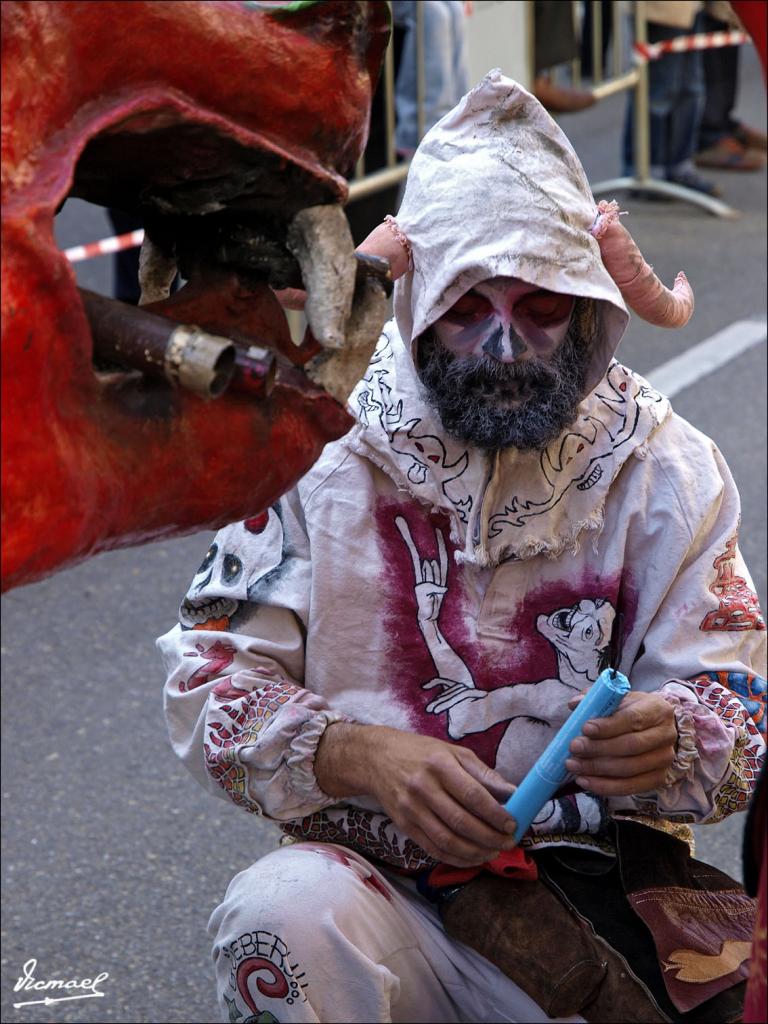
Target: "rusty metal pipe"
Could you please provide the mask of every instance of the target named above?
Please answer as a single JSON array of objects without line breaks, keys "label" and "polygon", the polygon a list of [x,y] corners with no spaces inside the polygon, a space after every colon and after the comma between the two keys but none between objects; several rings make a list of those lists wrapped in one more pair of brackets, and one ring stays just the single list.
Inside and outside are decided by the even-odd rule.
[{"label": "rusty metal pipe", "polygon": [[141,372],[194,392],[204,398],[216,398],[226,390],[264,399],[272,390],[277,369],[273,351],[265,345],[257,345],[243,338],[223,338],[201,328],[176,323],[169,318],[81,289],[79,291],[91,329],[94,359]]},{"label": "rusty metal pipe", "polygon": [[236,347],[231,340],[214,335],[195,326],[175,323],[167,318],[80,288],[79,292],[91,328],[94,359],[141,371],[150,376],[164,379],[173,386],[183,387],[206,399],[216,398],[225,391],[233,380],[237,357]]},{"label": "rusty metal pipe", "polygon": [[267,345],[254,344],[251,340],[239,337],[225,338],[195,326],[183,325],[168,318],[79,288],[92,333],[94,359],[127,368],[132,368],[190,390],[205,398],[216,398],[226,390],[256,397],[268,397],[274,385],[277,369],[275,354]]}]

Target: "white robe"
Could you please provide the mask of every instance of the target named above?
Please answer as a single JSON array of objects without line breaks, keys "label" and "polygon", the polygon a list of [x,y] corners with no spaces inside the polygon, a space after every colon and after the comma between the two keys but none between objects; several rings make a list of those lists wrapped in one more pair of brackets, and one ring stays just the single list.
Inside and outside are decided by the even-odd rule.
[{"label": "white robe", "polygon": [[[286,824],[293,834],[348,841],[359,851],[411,869],[425,864],[425,856],[362,796],[339,802],[320,792],[313,774],[313,753],[328,722],[344,719],[420,732],[469,746],[510,781],[517,784],[568,714],[567,700],[592,682],[605,664],[616,612],[625,616],[621,667],[635,690],[662,690],[674,700],[688,758],[675,783],[660,792],[608,800],[609,809],[677,823],[715,820],[746,806],[763,741],[747,709],[760,699],[765,627],[736,542],[740,504],[730,474],[714,444],[671,411],[668,402],[639,377],[613,361],[602,383],[583,401],[577,422],[541,455],[510,450],[493,459],[445,436],[420,393],[409,353],[390,322],[368,372],[351,399],[361,421],[344,439],[328,446],[313,469],[265,515],[220,530],[182,605],[181,623],[159,641],[167,665],[166,711],[174,749],[207,787]],[[539,829],[524,842],[600,842],[590,835],[552,833],[550,806]]]},{"label": "white robe", "polygon": [[[612,358],[629,317],[589,230],[597,211],[580,163],[561,130],[526,90],[494,71],[427,135],[413,161],[398,224],[412,246],[413,266],[396,285],[395,314],[350,402],[358,422],[344,439],[329,445],[311,471],[269,511],[219,531],[181,606],[180,623],[158,641],[167,669],[165,707],[172,747],[210,791],[278,822],[292,836],[346,849],[412,874],[432,863],[426,853],[394,826],[371,797],[332,798],[320,790],[314,772],[314,755],[327,724],[343,719],[409,730],[467,746],[514,783],[519,782],[566,716],[568,698],[594,681],[609,656],[619,612],[623,617],[621,668],[636,691],[661,691],[674,706],[680,739],[674,780],[656,792],[604,801],[579,792],[546,804],[522,845],[585,844],[611,855],[607,817],[624,814],[690,839],[689,822],[716,821],[747,806],[764,749],[765,625],[737,544],[740,500],[716,445],[672,412],[666,398]],[[493,458],[448,436],[421,394],[413,361],[414,340],[475,283],[504,275],[596,301],[598,331],[588,370],[589,389],[576,421],[541,454],[508,449]],[[334,1020],[447,1019],[445,1007],[417,1011],[391,987],[410,983],[412,1000],[436,976],[445,996],[451,983],[436,922],[415,943],[408,970],[425,957],[421,983],[377,961],[362,901],[354,918],[359,943],[341,931],[306,928],[302,907],[316,907],[315,874],[304,878],[276,853],[237,879],[213,923],[221,1000],[234,1012],[236,994],[224,951],[237,958],[243,931],[288,928],[315,985],[316,1001],[260,1000],[280,1021],[330,1019],[330,977],[348,961],[328,957],[336,942],[364,974]],[[483,1012],[495,1019],[526,1019],[526,996]],[[401,928],[393,918],[392,931],[376,935],[376,948]],[[352,856],[354,871],[366,873],[365,860]],[[293,879],[291,892],[277,891],[284,876]],[[454,1019],[468,1018],[457,997]],[[496,972],[498,990],[511,990]]]}]

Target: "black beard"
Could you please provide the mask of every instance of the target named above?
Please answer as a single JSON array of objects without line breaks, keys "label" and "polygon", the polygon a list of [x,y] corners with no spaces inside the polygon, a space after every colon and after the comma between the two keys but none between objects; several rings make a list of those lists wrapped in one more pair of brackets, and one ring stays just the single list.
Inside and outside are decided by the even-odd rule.
[{"label": "black beard", "polygon": [[[442,345],[430,329],[421,336],[418,348],[419,374],[428,401],[438,413],[446,431],[456,438],[489,452],[511,447],[523,450],[543,450],[576,420],[578,406],[585,395],[587,371],[596,327],[595,303],[590,300],[577,299],[567,333],[549,362],[534,359],[521,363],[504,364],[490,357],[456,357]],[[514,406],[509,405],[509,398],[518,400]]]}]

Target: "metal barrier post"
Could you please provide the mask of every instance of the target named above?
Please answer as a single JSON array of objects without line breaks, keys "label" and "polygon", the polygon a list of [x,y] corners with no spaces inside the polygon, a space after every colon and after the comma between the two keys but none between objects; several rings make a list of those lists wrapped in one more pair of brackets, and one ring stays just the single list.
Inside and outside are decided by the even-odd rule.
[{"label": "metal barrier post", "polygon": [[[594,195],[628,189],[665,196],[687,202],[700,207],[716,216],[727,219],[735,219],[740,216],[739,212],[720,200],[680,185],[650,177],[650,120],[648,74],[648,64],[642,61],[634,70],[621,78],[594,88],[593,93],[598,99],[627,87],[634,86],[634,174],[606,180],[591,185]],[[644,0],[634,0],[635,41],[639,43],[647,42],[647,24]],[[614,31],[621,31],[617,25]]]},{"label": "metal barrier post", "polygon": [[594,85],[598,85],[602,82],[603,76],[602,43],[603,39],[602,6],[600,0],[591,0],[592,20],[592,77]]},{"label": "metal barrier post", "polygon": [[612,0],[612,55],[613,77],[617,78],[621,75],[623,67],[623,34],[621,30],[621,22],[623,11],[622,0]]},{"label": "metal barrier post", "polygon": [[[633,150],[635,178],[639,183],[647,184],[650,179],[650,119],[648,73],[648,64],[644,62],[637,67],[637,80],[634,98],[634,152]],[[635,31],[635,42],[643,44],[647,42],[647,25],[645,17],[644,3],[637,3],[635,9],[634,27]]]}]

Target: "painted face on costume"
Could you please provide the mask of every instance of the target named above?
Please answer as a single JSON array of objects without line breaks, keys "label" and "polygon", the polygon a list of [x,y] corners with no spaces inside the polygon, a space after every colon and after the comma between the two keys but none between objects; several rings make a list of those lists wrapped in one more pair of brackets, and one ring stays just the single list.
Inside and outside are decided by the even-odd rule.
[{"label": "painted face on costume", "polygon": [[546,361],[556,350],[566,335],[574,307],[574,297],[545,290],[512,277],[495,277],[482,282],[463,295],[433,326],[436,335],[445,348],[458,358],[488,356],[502,363],[522,362],[534,358]]}]

